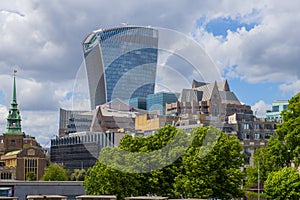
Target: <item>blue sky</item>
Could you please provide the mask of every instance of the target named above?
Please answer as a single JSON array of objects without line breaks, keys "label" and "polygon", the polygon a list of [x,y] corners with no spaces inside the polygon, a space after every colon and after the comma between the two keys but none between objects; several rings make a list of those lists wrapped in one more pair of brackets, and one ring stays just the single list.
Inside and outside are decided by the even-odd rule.
[{"label": "blue sky", "polygon": [[[229,30],[233,32],[236,32],[236,30],[241,28],[244,27],[248,31],[252,29],[256,24],[257,23],[248,23],[242,22],[238,19],[231,19],[230,17],[226,18],[220,17],[222,18],[217,18],[212,20],[205,24],[205,28],[208,33],[212,33],[215,36],[219,36],[226,37],[227,35],[227,31]],[[203,24],[204,19],[201,19],[196,23],[200,26],[204,25]]]},{"label": "blue sky", "polygon": [[[72,108],[72,101],[71,97],[77,72],[82,63],[82,50],[81,43],[88,33],[99,28],[103,29],[120,26],[125,22],[132,25],[160,27],[180,32],[197,40],[210,57],[224,78],[228,79],[231,88],[241,101],[263,111],[275,100],[282,99],[289,99],[299,91],[300,85],[300,39],[300,27],[296,26],[300,20],[298,1],[262,0],[229,1],[206,0],[177,1],[167,0],[163,1],[155,0],[135,0],[127,1],[115,0],[111,1],[83,0],[72,1],[62,0],[30,0],[26,1],[12,0],[0,0],[0,133],[5,130],[6,118],[11,100],[12,79],[13,69],[18,69],[17,77],[18,89],[18,100],[23,118],[24,131],[38,138],[41,143],[46,143],[51,136],[58,133],[58,112],[60,107],[68,109]],[[176,77],[170,77],[170,82],[176,83]],[[186,74],[187,70],[181,73]]]}]

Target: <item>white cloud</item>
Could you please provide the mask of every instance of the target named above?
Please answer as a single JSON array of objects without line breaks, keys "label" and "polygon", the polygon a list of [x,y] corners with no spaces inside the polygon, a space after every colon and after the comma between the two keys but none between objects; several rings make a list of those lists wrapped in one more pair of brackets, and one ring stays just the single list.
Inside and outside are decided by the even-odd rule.
[{"label": "white cloud", "polygon": [[[27,79],[16,76],[17,94],[17,100],[19,104],[19,108],[23,110],[56,110],[60,107],[60,102],[67,102],[67,93],[72,91],[73,81],[69,81],[61,85],[61,83],[46,82],[38,82],[32,79]],[[1,80],[4,80],[0,86],[0,90],[4,92],[7,105],[5,106],[9,107],[9,102],[10,104],[12,98],[13,76],[0,75]]]},{"label": "white cloud", "polygon": [[[266,82],[273,82],[289,80],[299,80],[300,74],[300,59],[297,52],[300,52],[300,42],[297,37],[300,32],[300,27],[294,25],[300,21],[298,13],[299,4],[292,1],[282,3],[279,1],[267,1],[267,0],[257,6],[253,5],[252,8],[258,10],[257,15],[259,15],[257,25],[252,29],[248,31],[243,27],[235,32],[228,31],[226,38],[215,37],[207,32],[201,27],[196,31],[196,35],[199,41],[205,44],[206,49],[218,65],[223,71],[226,67],[227,77],[239,77],[251,83]],[[233,18],[242,14],[238,12],[232,12],[228,15]],[[217,16],[220,17],[226,17],[226,12]]]},{"label": "white cloud", "polygon": [[56,111],[21,111],[22,123],[22,130],[28,135],[34,136],[41,145],[46,145],[54,135],[58,135],[58,110]]},{"label": "white cloud", "polygon": [[7,110],[6,106],[0,104],[0,134],[4,132],[6,127],[6,120],[8,113],[8,108]]},{"label": "white cloud", "polygon": [[297,81],[290,83],[281,84],[280,87],[281,90],[285,93],[291,93],[291,95],[295,95],[300,92],[300,80],[297,80]]},{"label": "white cloud", "polygon": [[267,110],[271,110],[272,106],[272,105],[267,104],[262,100],[259,101],[252,106],[251,107],[252,111],[253,110],[254,115],[256,115],[258,117],[266,117],[266,112]]}]

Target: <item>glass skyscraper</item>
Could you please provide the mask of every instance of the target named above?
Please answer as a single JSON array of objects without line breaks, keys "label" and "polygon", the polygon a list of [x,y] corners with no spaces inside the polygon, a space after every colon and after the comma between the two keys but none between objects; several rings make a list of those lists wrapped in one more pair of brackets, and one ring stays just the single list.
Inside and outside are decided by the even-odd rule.
[{"label": "glass skyscraper", "polygon": [[158,92],[160,93],[152,94],[148,95],[146,99],[146,106],[147,110],[151,111],[152,110],[158,110],[160,115],[165,115],[166,113],[166,104],[174,103],[178,101],[178,94],[166,92]]},{"label": "glass skyscraper", "polygon": [[158,51],[158,31],[149,27],[125,26],[104,30],[100,30],[94,31],[87,36],[82,43],[88,82],[91,107],[93,109],[97,106],[111,101],[116,98],[118,98],[124,101],[128,101],[133,98],[142,97],[146,98],[148,94],[154,94],[156,72]]}]

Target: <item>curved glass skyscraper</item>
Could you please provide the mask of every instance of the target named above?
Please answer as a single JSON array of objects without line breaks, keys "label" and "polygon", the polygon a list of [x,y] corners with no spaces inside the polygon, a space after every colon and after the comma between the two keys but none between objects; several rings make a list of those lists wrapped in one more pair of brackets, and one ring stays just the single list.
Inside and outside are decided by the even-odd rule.
[{"label": "curved glass skyscraper", "polygon": [[132,98],[141,97],[145,97],[149,94],[154,94],[158,50],[158,31],[152,28],[147,27],[129,26],[125,26],[104,30],[100,30],[94,31],[87,36],[82,43],[89,88],[91,107],[93,109],[98,105],[100,105],[110,101],[116,98],[126,101]]}]

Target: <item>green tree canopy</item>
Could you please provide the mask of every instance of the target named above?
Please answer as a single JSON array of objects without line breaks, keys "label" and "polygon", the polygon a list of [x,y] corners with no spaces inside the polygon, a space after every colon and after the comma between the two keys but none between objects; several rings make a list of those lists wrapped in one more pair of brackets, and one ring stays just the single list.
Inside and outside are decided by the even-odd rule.
[{"label": "green tree canopy", "polygon": [[288,109],[281,113],[283,119],[283,123],[277,125],[276,133],[276,137],[271,137],[268,142],[268,146],[260,148],[255,151],[254,158],[254,166],[247,169],[247,178],[248,176],[247,186],[250,186],[258,182],[258,167],[260,174],[260,181],[263,182],[266,180],[270,172],[275,172],[294,163],[297,168],[299,166],[300,146],[299,147],[300,141],[300,93],[297,94],[289,100]]},{"label": "green tree canopy", "polygon": [[300,162],[299,157],[300,159],[300,105],[300,93],[299,93],[293,97],[289,100],[288,110],[283,111],[281,114],[283,119],[283,123],[279,125],[276,131],[279,140],[285,143],[286,147],[289,152],[290,157],[296,165],[297,166],[299,166]]},{"label": "green tree canopy", "polygon": [[[88,174],[84,180],[84,184],[87,194],[116,194],[119,200],[127,196],[150,195],[168,196],[169,198],[192,197],[198,198],[203,197],[217,197],[221,198],[243,196],[241,186],[244,175],[240,168],[243,164],[243,156],[240,142],[234,137],[228,137],[217,128],[201,127],[197,128],[189,135],[182,131],[178,130],[172,126],[165,126],[152,136],[144,138],[127,135],[122,139],[118,148],[107,147],[100,152],[99,158],[96,164],[88,170]],[[124,153],[125,150],[130,153]],[[137,154],[129,154],[133,152]]]},{"label": "green tree canopy", "polygon": [[71,181],[84,181],[84,179],[87,173],[85,169],[75,169],[71,175],[70,178]]},{"label": "green tree canopy", "polygon": [[267,180],[266,179],[264,188],[267,195],[276,200],[284,200],[288,199],[293,200],[299,200],[300,198],[300,174],[295,168],[287,167],[279,171],[270,173]]},{"label": "green tree canopy", "polygon": [[68,179],[68,174],[67,170],[63,168],[63,167],[53,163],[51,163],[46,169],[44,175],[42,176],[42,180],[47,181],[67,181]]},{"label": "green tree canopy", "polygon": [[[211,127],[202,127],[193,130],[191,134],[194,138],[193,143],[182,158],[183,162],[181,168],[183,172],[176,177],[175,190],[181,196],[185,198],[202,198],[215,197],[225,199],[244,196],[244,193],[241,188],[242,182],[246,174],[239,169],[243,166],[245,155],[241,153],[242,151],[242,147],[239,140],[233,136],[228,137],[225,133],[221,133],[219,129]],[[204,144],[207,139],[208,141]]]},{"label": "green tree canopy", "polygon": [[[277,138],[271,137],[269,141],[268,142],[268,146],[266,147],[261,147],[257,149],[254,153],[254,166],[249,166],[247,169],[247,175],[248,179],[246,185],[248,187],[252,186],[253,184],[258,183],[258,176],[261,177],[260,178],[260,182],[264,182],[267,178],[269,173],[272,172],[280,170],[280,169],[289,165],[288,158],[288,152],[286,146]],[[259,172],[259,176],[258,174],[258,170]]]},{"label": "green tree canopy", "polygon": [[37,179],[36,174],[33,172],[27,172],[26,175],[26,181],[36,181]]}]

